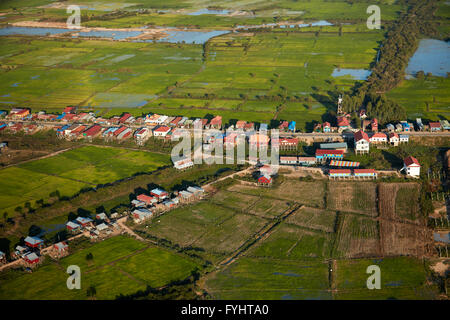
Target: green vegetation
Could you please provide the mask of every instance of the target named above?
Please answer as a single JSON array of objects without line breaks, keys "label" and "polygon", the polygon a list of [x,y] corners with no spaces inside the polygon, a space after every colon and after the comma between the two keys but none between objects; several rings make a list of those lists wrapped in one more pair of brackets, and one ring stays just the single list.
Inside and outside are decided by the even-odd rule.
[{"label": "green vegetation", "polygon": [[[432,299],[437,297],[437,288],[427,285],[427,272],[424,265],[419,259],[408,257],[398,257],[396,258],[389,258],[369,260],[370,259],[354,260],[346,260],[338,261],[336,274],[337,292],[336,299],[375,299],[379,300],[390,299]],[[369,265],[379,265],[381,272],[381,290],[368,290],[366,284],[368,276],[365,271]]]},{"label": "green vegetation", "polygon": [[[0,299],[36,299],[40,300],[47,299],[65,300],[74,299],[87,299],[86,291],[94,286],[96,299],[114,299],[121,294],[132,294],[140,290],[144,290],[147,285],[154,287],[160,287],[174,280],[182,280],[188,277],[193,270],[197,267],[196,263],[187,258],[160,248],[148,246],[133,239],[121,236],[117,236],[78,251],[67,257],[62,259],[58,263],[50,261],[31,274],[24,273],[19,271],[9,271],[0,275]],[[66,286],[67,275],[66,270],[67,266],[76,264],[81,268],[81,290],[69,290]],[[86,256],[89,252],[93,255],[92,263],[86,260]],[[25,286],[28,290],[22,290]]]},{"label": "green vegetation", "polygon": [[16,167],[7,168],[0,171],[1,188],[0,203],[0,209],[9,212],[13,217],[14,208],[29,201],[34,208],[36,200],[42,199],[70,197],[85,188],[95,187],[96,185],[114,182],[138,173],[151,172],[170,163],[168,155],[114,148],[88,146],[71,150],[55,156],[22,164]]}]

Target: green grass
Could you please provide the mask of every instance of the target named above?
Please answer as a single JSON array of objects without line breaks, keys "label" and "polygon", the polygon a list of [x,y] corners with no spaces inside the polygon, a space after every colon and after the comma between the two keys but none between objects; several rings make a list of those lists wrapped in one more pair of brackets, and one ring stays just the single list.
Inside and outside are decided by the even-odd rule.
[{"label": "green grass", "polygon": [[240,259],[219,273],[207,279],[206,285],[214,298],[221,299],[247,299],[251,300],[268,299],[282,299],[286,300],[293,299],[331,299],[330,293],[326,291],[328,288],[328,279],[327,264],[318,262],[303,262],[303,263],[288,261],[269,260],[246,258],[240,258]]},{"label": "green grass", "polygon": [[[450,112],[448,107],[450,100],[447,93],[450,86],[450,79],[441,77],[430,77],[432,78],[421,80],[415,79],[409,80],[405,80],[396,88],[390,91],[387,96],[405,107],[407,113],[408,119],[414,120],[418,118],[433,120],[440,120],[443,118],[450,118]],[[428,111],[427,108],[427,102],[428,104]]]},{"label": "green grass", "polygon": [[277,229],[266,239],[249,251],[248,255],[254,257],[260,257],[289,260],[322,260],[331,257],[332,241],[332,236],[319,232],[302,228],[292,225],[283,224]]},{"label": "green grass", "polygon": [[[47,299],[63,300],[76,299],[87,299],[86,290],[91,285],[95,286],[97,292],[96,299],[114,299],[120,294],[131,294],[145,289],[147,285],[155,287],[163,286],[174,280],[185,279],[198,265],[189,259],[168,251],[154,247],[147,248],[145,244],[124,236],[118,236],[90,246],[62,259],[58,262],[49,262],[35,271],[31,274],[10,271],[0,276],[0,299],[34,299],[38,300]],[[70,265],[78,265],[81,270],[81,290],[68,290],[66,286],[66,280],[68,276],[65,269]],[[94,257],[92,264],[88,264],[85,257],[88,253],[92,253]],[[26,286],[27,290],[23,290]]]},{"label": "green grass", "polygon": [[29,162],[18,166],[4,169],[0,171],[0,182],[1,198],[0,210],[7,211],[12,216],[16,207],[28,201],[33,205],[36,200],[49,198],[49,194],[58,189],[61,196],[71,196],[84,188],[116,181],[140,172],[151,172],[162,166],[169,164],[169,156],[154,153],[128,150],[116,148],[107,148],[88,146],[68,151],[53,157]]},{"label": "green grass", "polygon": [[[436,297],[437,291],[435,287],[427,284],[427,274],[423,262],[419,259],[408,257],[399,257],[395,258],[386,258],[378,260],[363,259],[359,260],[346,260],[338,261],[336,272],[336,284],[338,292],[335,297],[338,299],[377,299],[381,300],[388,299],[431,299]],[[368,290],[366,284],[367,279],[370,275],[365,272],[369,265],[379,265],[381,272],[381,290]]]}]

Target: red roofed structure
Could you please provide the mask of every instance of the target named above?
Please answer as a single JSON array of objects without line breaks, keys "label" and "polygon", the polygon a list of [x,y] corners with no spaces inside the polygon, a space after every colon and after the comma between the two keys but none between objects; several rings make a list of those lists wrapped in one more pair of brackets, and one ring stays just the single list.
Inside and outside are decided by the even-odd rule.
[{"label": "red roofed structure", "polygon": [[83,132],[83,136],[88,137],[94,137],[100,133],[102,129],[101,125],[95,124]]}]

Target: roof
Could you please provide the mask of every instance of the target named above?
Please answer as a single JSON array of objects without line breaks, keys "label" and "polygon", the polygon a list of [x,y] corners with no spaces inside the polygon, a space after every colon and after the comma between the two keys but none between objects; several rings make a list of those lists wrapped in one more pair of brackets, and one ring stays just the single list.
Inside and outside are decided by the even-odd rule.
[{"label": "roof", "polygon": [[204,189],[200,187],[196,186],[189,186],[187,189],[188,192],[196,193],[200,192],[204,192]]},{"label": "roof", "polygon": [[66,226],[72,229],[75,229],[80,227],[80,225],[71,221],[70,221],[66,223]]},{"label": "roof", "polygon": [[28,254],[24,257],[26,260],[33,261],[39,259],[39,258],[36,253],[33,252]]},{"label": "roof", "polygon": [[317,149],[316,152],[316,156],[319,155],[331,154],[336,155],[343,155],[344,153],[344,151],[343,150],[339,150],[323,149]]},{"label": "roof", "polygon": [[167,132],[171,130],[169,127],[165,126],[161,126],[159,127],[153,131],[157,132]]},{"label": "roof", "polygon": [[373,169],[354,169],[354,173],[357,174],[374,174],[377,172]]},{"label": "roof", "polygon": [[211,120],[210,125],[221,125],[222,123],[222,118],[221,116],[217,116],[215,117]]},{"label": "roof", "polygon": [[62,250],[68,248],[68,245],[64,242],[61,242],[57,243],[54,245],[57,249]]},{"label": "roof", "polygon": [[281,156],[280,159],[282,161],[297,161],[297,157],[295,156]]},{"label": "roof", "polygon": [[143,194],[137,196],[137,200],[148,203],[153,202],[151,201],[155,199],[154,198],[150,196]]},{"label": "roof", "polygon": [[400,137],[395,133],[390,133],[389,135],[389,139],[395,138],[394,137],[398,139]]},{"label": "roof", "polygon": [[361,130],[359,131],[354,134],[354,138],[355,142],[361,141],[362,140],[366,140],[368,142],[370,141],[368,135],[363,131]]},{"label": "roof", "polygon": [[344,117],[339,117],[337,118],[337,122],[338,126],[342,127],[343,126],[349,126],[350,124],[348,119],[346,118],[348,117],[342,116]]},{"label": "roof", "polygon": [[43,242],[43,240],[37,237],[33,237],[27,236],[24,241],[27,243],[29,243],[33,245],[35,244],[39,244]]},{"label": "roof", "polygon": [[79,217],[75,220],[78,222],[82,224],[85,224],[93,221],[93,220],[89,218]]},{"label": "roof", "polygon": [[347,149],[348,147],[346,142],[341,142],[343,143],[324,143],[320,144],[320,149],[338,149],[343,148]]},{"label": "roof", "polygon": [[400,139],[409,139],[409,135],[399,135]]},{"label": "roof", "polygon": [[358,162],[347,161],[337,160],[333,160],[330,162],[330,166],[341,167],[359,167],[360,163]]},{"label": "roof", "polygon": [[371,140],[373,138],[387,138],[386,134],[381,132],[379,132],[374,134],[371,136]]},{"label": "roof", "polygon": [[331,174],[351,174],[351,170],[349,169],[330,169],[329,172]]},{"label": "roof", "polygon": [[420,165],[417,159],[412,156],[410,156],[404,159],[404,164],[407,166],[419,166],[420,168]]},{"label": "roof", "polygon": [[108,218],[107,217],[106,213],[100,213],[95,216],[98,218],[103,220]]},{"label": "roof", "polygon": [[158,188],[154,188],[156,189],[151,190],[151,193],[159,196],[165,194],[169,194],[166,191]]},{"label": "roof", "polygon": [[96,228],[97,230],[102,231],[108,228],[108,226],[104,223],[102,223],[96,226]]},{"label": "roof", "polygon": [[440,122],[430,122],[429,124],[430,128],[440,128],[441,126]]},{"label": "roof", "polygon": [[85,135],[89,136],[94,135],[101,131],[102,127],[100,125],[96,124],[92,126],[85,131],[84,132]]}]

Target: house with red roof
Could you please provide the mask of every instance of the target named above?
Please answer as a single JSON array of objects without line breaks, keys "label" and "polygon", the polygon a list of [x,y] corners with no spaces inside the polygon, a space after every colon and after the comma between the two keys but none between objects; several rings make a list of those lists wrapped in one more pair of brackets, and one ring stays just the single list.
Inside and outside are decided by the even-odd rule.
[{"label": "house with red roof", "polygon": [[167,136],[167,135],[171,130],[171,128],[167,126],[160,126],[153,130],[153,135],[156,137],[163,137]]},{"label": "house with red roof", "polygon": [[73,106],[69,106],[63,109],[63,113],[70,114],[75,114],[77,110],[77,108]]},{"label": "house with red roof", "polygon": [[376,179],[377,177],[377,172],[373,169],[355,169],[353,170],[355,178],[369,178]]},{"label": "house with red roof", "polygon": [[331,132],[331,124],[328,122],[324,122],[322,126],[323,131],[324,133],[328,133]]},{"label": "house with red roof", "polygon": [[350,122],[347,116],[341,116],[337,117],[337,124],[340,132],[341,132],[346,129],[349,129],[350,127]]},{"label": "house with red roof", "polygon": [[147,205],[149,206],[154,204],[158,202],[159,201],[155,198],[144,194],[141,194],[137,196],[137,200],[143,202]]},{"label": "house with red roof", "polygon": [[217,116],[212,119],[211,120],[209,126],[210,124],[210,128],[215,129],[216,129],[220,130],[222,127],[222,118],[221,116]]},{"label": "house with red roof", "polygon": [[280,150],[290,150],[297,149],[299,141],[298,138],[280,138],[279,140],[279,144]]},{"label": "house with red roof", "polygon": [[133,116],[129,113],[124,113],[118,120],[119,123],[124,123],[131,117]]},{"label": "house with red roof", "polygon": [[236,122],[235,127],[237,129],[244,129],[246,124],[246,121],[240,120]]},{"label": "house with red roof", "polygon": [[429,126],[431,132],[441,131],[441,126],[440,122],[431,122],[430,121]]},{"label": "house with red roof", "polygon": [[317,149],[315,154],[317,163],[318,162],[324,162],[329,159],[333,159],[342,160],[344,157],[344,151],[342,150],[322,149]]},{"label": "house with red roof", "polygon": [[381,132],[378,132],[374,134],[370,137],[370,142],[374,144],[378,144],[387,143],[387,138],[386,134]]},{"label": "house with red roof", "polygon": [[93,138],[97,136],[101,133],[102,129],[101,125],[95,124],[83,132],[83,136],[89,138]]},{"label": "house with red roof", "polygon": [[279,126],[278,129],[284,131],[288,128],[289,124],[288,121],[282,121]]},{"label": "house with red roof", "polygon": [[262,174],[258,179],[258,185],[266,186],[270,186],[272,183],[272,178],[271,176],[266,174]]},{"label": "house with red roof", "polygon": [[394,146],[398,146],[399,142],[399,137],[397,133],[393,132],[392,131],[389,135],[389,143]]},{"label": "house with red roof", "polygon": [[356,154],[360,154],[369,153],[370,145],[370,141],[368,135],[364,131],[360,130],[354,134],[354,138],[355,152]]},{"label": "house with red roof", "polygon": [[347,178],[351,177],[351,170],[349,169],[330,169],[329,172],[329,177],[334,179],[339,178]]},{"label": "house with red roof", "polygon": [[420,169],[421,167],[417,159],[412,156],[410,156],[404,159],[404,166],[401,170],[401,171],[404,170],[407,175],[410,176],[415,177],[419,177],[420,175]]}]

